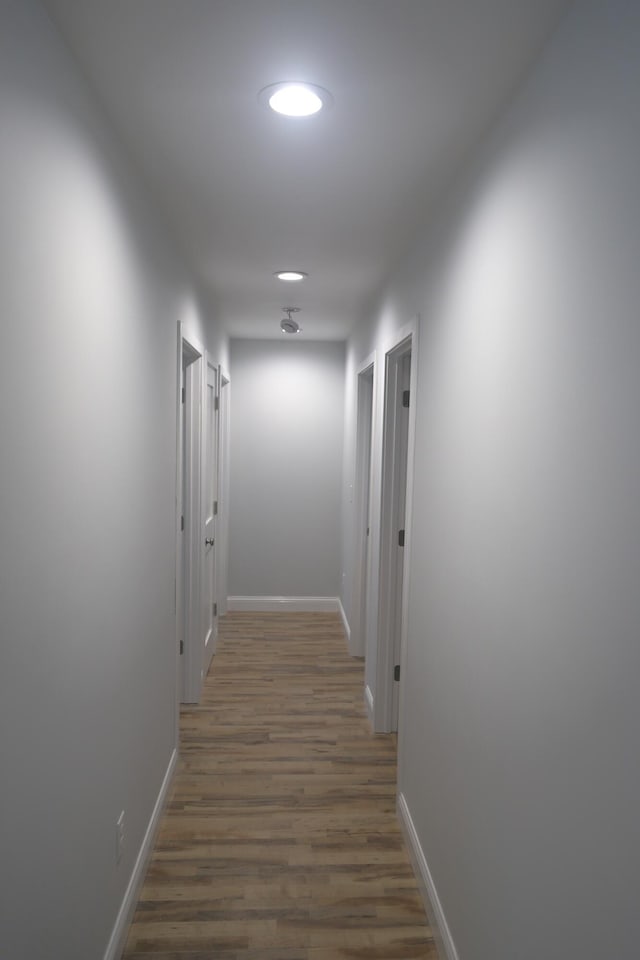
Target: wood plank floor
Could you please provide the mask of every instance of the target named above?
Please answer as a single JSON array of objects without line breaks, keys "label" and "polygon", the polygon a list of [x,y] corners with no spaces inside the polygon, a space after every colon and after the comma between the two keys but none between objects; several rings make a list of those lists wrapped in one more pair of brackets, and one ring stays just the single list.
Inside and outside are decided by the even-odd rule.
[{"label": "wood plank floor", "polygon": [[222,620],[218,645],[200,705],[181,710],[181,754],[175,781],[123,956],[128,960],[287,960],[436,960],[437,954],[395,814],[395,737],[371,735],[363,709],[363,662],[348,657],[339,616],[330,614],[230,614]]}]

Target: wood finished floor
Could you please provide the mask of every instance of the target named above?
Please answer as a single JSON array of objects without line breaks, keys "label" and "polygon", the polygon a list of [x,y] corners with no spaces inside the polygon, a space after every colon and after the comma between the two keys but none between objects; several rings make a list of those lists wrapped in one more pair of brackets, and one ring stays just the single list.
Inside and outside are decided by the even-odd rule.
[{"label": "wood finished floor", "polygon": [[230,614],[222,619],[218,646],[199,706],[181,710],[181,754],[171,796],[162,823],[123,957],[135,960],[309,960],[436,960],[437,955],[395,813],[396,748],[393,736],[371,736],[363,709],[363,662],[348,657],[339,616],[331,614]]}]

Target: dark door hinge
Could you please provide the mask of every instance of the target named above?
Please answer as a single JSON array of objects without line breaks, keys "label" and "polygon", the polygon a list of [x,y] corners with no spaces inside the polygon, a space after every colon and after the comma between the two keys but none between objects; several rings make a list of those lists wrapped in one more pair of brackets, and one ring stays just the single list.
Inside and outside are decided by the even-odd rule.
[{"label": "dark door hinge", "polygon": [[217,603],[214,602],[212,605],[213,615],[215,618],[217,615]]},{"label": "dark door hinge", "polygon": [[213,504],[213,514],[215,517],[218,513],[218,502],[216,499]]},{"label": "dark door hinge", "polygon": [[217,411],[219,410],[219,397],[216,396],[214,399],[214,410]]},{"label": "dark door hinge", "polygon": [[185,401],[185,397],[186,395],[185,391],[185,387],[182,387],[181,392],[181,401],[184,405]]},{"label": "dark door hinge", "polygon": [[399,682],[400,678],[400,664],[396,664],[394,668],[394,680]]},{"label": "dark door hinge", "polygon": [[180,647],[179,651],[180,655],[183,655],[184,651],[184,641],[182,638],[180,641]]},{"label": "dark door hinge", "polygon": [[405,531],[406,530],[402,529],[398,531],[398,544],[401,548],[405,546]]},{"label": "dark door hinge", "polygon": [[181,532],[183,532],[185,527],[185,522],[184,515],[181,515],[180,522],[180,528]]},{"label": "dark door hinge", "polygon": [[402,403],[403,407],[408,408],[410,405],[410,390],[404,390],[402,397]]}]

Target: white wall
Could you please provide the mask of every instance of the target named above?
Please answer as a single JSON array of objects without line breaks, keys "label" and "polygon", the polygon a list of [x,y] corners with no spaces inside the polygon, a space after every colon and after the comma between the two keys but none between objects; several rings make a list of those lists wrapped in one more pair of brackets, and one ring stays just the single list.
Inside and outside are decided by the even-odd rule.
[{"label": "white wall", "polygon": [[[4,0],[0,14],[0,302],[2,341],[0,352],[0,695],[2,893],[0,897],[0,954],[10,960],[44,957],[84,960],[102,958],[175,744],[176,674],[174,595],[174,563],[177,321],[182,320],[201,339],[225,347],[204,315],[202,302],[182,270],[110,134],[40,5],[30,0]],[[115,823],[124,808],[127,839],[121,864],[115,865]]]},{"label": "white wall", "polygon": [[628,1],[575,3],[528,84],[478,157],[434,232],[425,236],[387,290],[382,306],[349,347],[349,371],[382,338],[381,328],[421,313],[408,661],[403,675],[399,781],[461,960],[533,960],[538,957],[631,960],[637,956],[640,767],[638,761],[640,646],[640,449],[637,442],[640,401],[640,269],[640,121],[640,6]]},{"label": "white wall", "polygon": [[233,596],[337,596],[339,592],[340,540],[344,391],[344,344],[283,340],[273,341],[232,340],[231,345],[231,478],[229,595]]}]

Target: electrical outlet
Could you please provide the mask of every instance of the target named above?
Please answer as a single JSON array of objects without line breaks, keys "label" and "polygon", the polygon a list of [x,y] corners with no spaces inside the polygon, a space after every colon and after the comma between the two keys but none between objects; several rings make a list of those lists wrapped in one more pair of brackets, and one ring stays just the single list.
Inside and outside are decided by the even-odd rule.
[{"label": "electrical outlet", "polygon": [[116,863],[119,864],[122,857],[125,839],[125,812],[123,810],[118,818],[116,825]]}]

